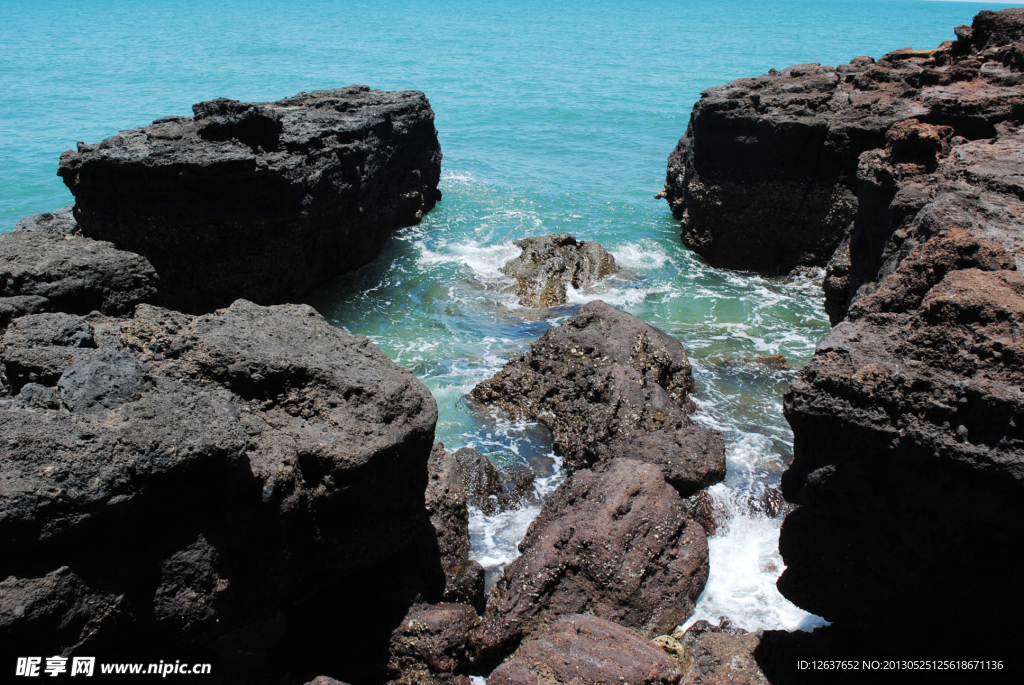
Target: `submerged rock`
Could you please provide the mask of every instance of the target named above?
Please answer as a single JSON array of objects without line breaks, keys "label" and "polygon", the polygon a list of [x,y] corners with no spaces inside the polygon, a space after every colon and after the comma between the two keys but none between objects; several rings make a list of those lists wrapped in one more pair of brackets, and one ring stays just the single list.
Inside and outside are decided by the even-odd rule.
[{"label": "submerged rock", "polygon": [[531,685],[540,682],[552,685],[613,685],[675,685],[679,678],[679,669],[657,646],[628,629],[591,615],[573,615],[562,618],[537,638],[523,645],[514,657],[497,668],[488,678],[488,685]]},{"label": "submerged rock", "polygon": [[528,307],[545,307],[567,303],[567,286],[580,290],[588,287],[617,270],[614,258],[597,241],[579,241],[571,234],[561,233],[514,241],[522,250],[522,254],[501,267],[502,272],[515,280],[515,290],[519,297],[519,304]]},{"label": "submerged rock", "polygon": [[591,614],[634,629],[651,637],[671,630],[689,617],[708,577],[708,549],[704,530],[690,515],[689,506],[664,479],[659,467],[627,459],[616,459],[595,470],[580,470],[557,489],[544,505],[519,547],[522,554],[508,565],[489,596],[486,615],[492,650],[508,655],[523,640],[539,633],[558,619],[574,612]]},{"label": "submerged rock", "polygon": [[507,472],[493,465],[489,457],[470,448],[462,448],[454,453],[457,471],[466,490],[468,504],[477,508],[487,515],[491,515],[520,506],[532,490],[535,474],[525,467],[512,470]]},{"label": "submerged rock", "polygon": [[[432,534],[423,500],[437,408],[427,389],[367,341],[333,328],[309,307],[294,305],[265,308],[240,300],[227,309],[199,318],[142,304],[128,320],[54,313],[22,316],[0,340],[0,364],[10,381],[10,398],[0,400],[4,456],[0,464],[0,546],[20,551],[0,558],[0,606],[12,608],[0,620],[0,649],[5,657],[31,637],[31,653],[150,654],[157,645],[167,655],[203,647],[231,651],[241,635],[242,650],[267,655],[280,635],[333,638],[341,656],[352,639],[381,629],[370,617],[356,625],[324,626],[299,609],[308,602],[319,612],[342,596],[347,610],[371,616],[388,612],[415,597],[440,598],[443,580],[436,544],[425,552],[419,536]],[[389,572],[398,558],[412,570],[401,577]],[[384,661],[391,624],[379,636]],[[308,663],[317,664],[340,656],[320,654]],[[360,667],[377,657],[364,651]],[[263,625],[286,625],[276,633]]]},{"label": "submerged rock", "polygon": [[[690,364],[681,344],[663,332],[598,300],[584,305],[568,322],[543,334],[534,344],[530,352],[513,357],[494,377],[473,389],[472,396],[483,404],[496,406],[514,417],[538,420],[551,429],[556,450],[563,455],[569,472],[619,456],[652,459],[670,457],[662,464],[667,476],[692,491],[713,480],[724,470],[724,444],[714,431],[695,425],[690,416],[694,406],[688,396],[694,387]],[[652,435],[635,436],[636,431]]]},{"label": "submerged rock", "polygon": [[957,42],[948,41],[932,51],[897,50],[877,60],[861,56],[840,67],[804,64],[705,90],[693,110],[688,129],[669,159],[663,196],[681,223],[683,242],[714,265],[779,273],[800,265],[824,265],[843,241],[859,208],[856,196],[858,156],[865,151],[885,146],[885,134],[894,123],[915,118],[936,126],[951,126],[955,135],[971,139],[992,137],[996,123],[1018,119],[1017,111],[1024,103],[1018,40],[1019,10],[979,13],[974,28],[960,27]]},{"label": "submerged rock", "polygon": [[[1024,81],[1018,56],[1024,46],[1024,10],[979,13],[972,30],[961,26],[950,69],[967,69],[967,59],[976,59],[975,76],[933,87],[963,94],[963,121],[988,116],[990,139],[968,141],[960,119],[950,121],[953,131],[921,119],[901,122],[889,131],[886,147],[862,154],[858,174],[859,209],[850,245],[849,281],[837,313],[845,316],[819,347],[786,396],[783,409],[794,431],[794,461],[782,480],[785,497],[800,506],[784,520],[779,546],[787,567],[779,582],[780,591],[796,604],[831,621],[836,628],[877,645],[898,644],[919,654],[1007,654],[1024,602],[1017,580],[1024,557],[1019,541],[1024,534],[1024,401],[1020,392],[1024,384],[1024,278],[1019,270],[1024,262],[1024,131],[992,114],[998,94],[1011,106],[1023,91],[1016,85]],[[971,625],[970,631],[948,631],[949,625]]]},{"label": "submerged rock", "polygon": [[440,150],[429,102],[419,91],[384,92],[354,87],[301,94],[274,103],[245,103],[222,99],[196,104],[193,116],[161,118],[148,127],[122,132],[95,145],[79,143],[77,151],[64,152],[58,173],[75,196],[74,213],[83,235],[147,257],[160,275],[162,303],[188,311],[209,311],[243,297],[267,305],[295,298],[327,279],[372,261],[394,229],[416,223],[439,200]]},{"label": "submerged rock", "polygon": [[111,243],[82,237],[68,207],[53,213],[37,214],[21,220],[14,231],[0,236],[0,332],[13,319],[23,315],[48,311],[60,311],[83,315],[93,311],[115,316],[130,313],[137,304],[155,300],[159,279],[151,264],[142,256],[117,249]]}]

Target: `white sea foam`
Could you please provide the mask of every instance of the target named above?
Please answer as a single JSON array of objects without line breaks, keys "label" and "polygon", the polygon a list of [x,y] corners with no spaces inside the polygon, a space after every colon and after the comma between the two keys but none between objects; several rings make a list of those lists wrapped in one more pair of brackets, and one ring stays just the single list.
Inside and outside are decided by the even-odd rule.
[{"label": "white sea foam", "polygon": [[709,538],[710,564],[709,580],[698,602],[693,616],[683,625],[684,629],[701,619],[719,625],[722,617],[727,617],[735,627],[750,631],[765,629],[808,630],[825,624],[824,620],[797,607],[779,594],[774,582],[785,568],[778,550],[780,519],[738,511],[729,488],[720,484],[709,489],[716,506],[726,509],[726,528]]},{"label": "white sea foam", "polygon": [[469,527],[472,546],[472,557],[483,566],[487,574],[488,588],[507,564],[520,555],[518,547],[533,520],[538,516],[543,503],[566,478],[561,458],[551,454],[553,462],[551,475],[535,479],[531,500],[522,507],[488,516],[476,507],[470,507]]},{"label": "white sea foam", "polygon": [[664,266],[668,260],[665,250],[652,241],[645,241],[641,243],[629,243],[610,251],[618,266],[635,269],[656,269]]}]

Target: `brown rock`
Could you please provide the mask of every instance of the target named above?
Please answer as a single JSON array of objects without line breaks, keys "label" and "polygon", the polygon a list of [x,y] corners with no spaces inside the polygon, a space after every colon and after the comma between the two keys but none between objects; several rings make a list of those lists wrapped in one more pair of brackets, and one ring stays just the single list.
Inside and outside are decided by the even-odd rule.
[{"label": "brown rock", "polygon": [[488,685],[602,685],[674,685],[678,682],[679,672],[674,662],[652,643],[634,632],[615,624],[590,615],[572,615],[560,619],[538,638],[524,644],[515,656],[495,670],[488,679]]},{"label": "brown rock", "polygon": [[[543,334],[534,344],[530,353],[516,356],[491,379],[475,387],[471,395],[482,403],[496,406],[515,417],[542,421],[552,432],[556,450],[563,455],[569,473],[615,456],[628,456],[628,451],[613,449],[614,441],[637,431],[664,431],[660,451],[671,454],[673,442],[685,449],[706,448],[709,452],[689,461],[717,469],[724,458],[719,437],[699,434],[710,430],[695,426],[689,415],[694,408],[688,394],[694,389],[691,367],[681,344],[665,333],[602,302],[596,301],[584,305],[568,322]],[[666,464],[666,473],[674,473],[680,464]],[[698,474],[692,474],[690,479],[702,480]]]},{"label": "brown rock", "polygon": [[469,679],[466,673],[475,657],[469,642],[470,633],[479,625],[479,620],[474,610],[463,604],[441,604],[437,605],[417,604],[412,607],[399,627],[391,635],[391,655],[388,666],[389,685],[469,685]]},{"label": "brown rock", "polygon": [[559,618],[574,613],[589,613],[652,636],[667,632],[687,619],[708,577],[708,552],[704,529],[689,516],[687,503],[666,483],[659,468],[633,460],[616,459],[596,470],[580,470],[552,494],[520,545],[522,555],[510,564],[491,592],[485,617],[494,630],[494,641],[506,655],[523,639],[536,634]]}]

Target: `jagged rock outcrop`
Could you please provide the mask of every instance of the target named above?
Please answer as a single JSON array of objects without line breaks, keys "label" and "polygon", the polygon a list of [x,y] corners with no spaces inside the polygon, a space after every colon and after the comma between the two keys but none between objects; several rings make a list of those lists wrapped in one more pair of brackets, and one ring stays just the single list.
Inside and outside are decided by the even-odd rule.
[{"label": "jagged rock outcrop", "polygon": [[704,530],[691,516],[689,503],[666,483],[659,467],[629,459],[616,459],[596,469],[578,471],[549,497],[519,547],[522,555],[508,565],[489,596],[485,621],[490,635],[479,640],[493,654],[509,655],[523,639],[539,634],[558,619],[573,613],[591,614],[634,629],[651,637],[670,631],[689,617],[708,577],[708,549]]},{"label": "jagged rock outcrop", "polygon": [[522,249],[522,253],[501,267],[501,272],[515,280],[515,290],[521,305],[528,307],[545,307],[567,303],[567,285],[579,290],[586,288],[617,270],[614,258],[597,241],[579,241],[569,233],[559,233],[515,241],[515,245]]},{"label": "jagged rock outcrop", "polygon": [[[779,589],[799,606],[825,617],[846,634],[877,645],[897,644],[921,654],[1007,654],[1024,599],[1015,580],[1024,561],[1019,541],[1024,533],[1024,365],[1024,278],[1019,270],[1024,252],[1024,135],[1015,123],[995,121],[988,139],[968,141],[958,128],[909,119],[889,129],[886,148],[863,153],[858,173],[859,207],[851,244],[845,319],[826,337],[785,398],[784,411],[794,431],[794,461],[782,480],[785,497],[800,505],[784,522],[779,546],[788,568],[779,580]],[[959,40],[950,50],[962,70],[969,56],[986,84],[998,75],[1004,84],[1017,77],[1024,31],[1024,10],[979,13],[972,29],[959,28]],[[949,625],[971,625],[968,633],[947,631]]]},{"label": "jagged rock outcrop", "polygon": [[536,683],[555,685],[619,685],[626,682],[632,685],[677,685],[680,674],[676,664],[651,642],[630,630],[591,615],[565,616],[539,637],[525,644],[514,657],[497,668],[488,679],[488,685],[532,685]]},{"label": "jagged rock outcrop", "polygon": [[[914,118],[936,126],[951,126],[955,134],[969,139],[991,138],[998,122],[1019,120],[1024,105],[1019,38],[1021,10],[979,13],[973,27],[957,28],[958,41],[948,41],[934,50],[899,49],[877,60],[861,56],[840,67],[804,64],[708,89],[695,106],[687,131],[669,158],[665,189],[658,195],[667,199],[675,217],[681,220],[683,242],[714,265],[778,273],[800,265],[825,265],[848,234],[858,207],[856,194],[858,156],[863,152],[885,146],[885,134],[895,122]],[[839,293],[845,290],[841,283],[828,286]],[[844,267],[841,254],[835,269]]]},{"label": "jagged rock outcrop", "polygon": [[535,475],[532,471],[525,467],[510,469],[500,469],[493,464],[488,457],[471,448],[461,448],[454,453],[457,471],[466,490],[467,504],[475,507],[488,515],[519,507],[532,491]]},{"label": "jagged rock outcrop", "polygon": [[144,128],[124,131],[95,145],[79,143],[77,151],[64,152],[58,173],[75,196],[74,213],[83,235],[147,257],[160,275],[161,304],[183,310],[203,313],[242,297],[262,304],[277,304],[296,297],[329,278],[372,261],[394,229],[416,223],[439,200],[440,150],[429,103],[420,91],[384,92],[354,87],[305,93],[273,103],[245,103],[222,99],[196,104],[191,117],[165,117]]},{"label": "jagged rock outcrop", "polygon": [[0,236],[0,332],[13,319],[23,315],[52,311],[60,311],[83,315],[95,310],[113,316],[130,313],[138,303],[154,301],[160,280],[152,266],[144,257],[115,248],[111,243],[82,237],[68,207],[53,213],[36,214],[19,221],[14,231]]},{"label": "jagged rock outcrop", "polygon": [[539,420],[552,431],[555,447],[564,457],[568,472],[620,457],[651,460],[664,468],[665,476],[688,495],[724,476],[724,444],[718,432],[696,425],[690,416],[694,406],[688,395],[694,388],[691,368],[682,345],[669,335],[605,303],[596,300],[583,306],[569,321],[545,333],[532,346],[531,352],[513,357],[497,375],[474,388],[471,395],[477,400],[505,411],[514,417]]},{"label": "jagged rock outcrop", "polygon": [[[397,623],[415,597],[439,600],[444,582],[435,540],[431,557],[420,538],[434,536],[423,501],[437,408],[427,389],[366,340],[335,329],[307,306],[289,305],[265,308],[240,300],[227,309],[199,318],[142,304],[130,320],[49,312],[16,318],[0,341],[0,358],[11,396],[0,400],[0,544],[19,553],[2,555],[0,570],[0,650],[5,654],[149,654],[158,647],[164,655],[211,647],[226,659],[239,658],[233,646],[266,657],[284,634],[296,644],[330,642],[333,650],[289,655],[305,668],[340,675],[387,661],[388,615]],[[309,618],[338,604],[363,620],[326,625]],[[259,683],[262,674],[231,668],[232,676]],[[360,649],[379,632],[381,654]]]},{"label": "jagged rock outcrop", "polygon": [[481,565],[470,558],[469,514],[468,509],[469,496],[464,485],[457,453],[453,455],[446,452],[442,443],[436,443],[431,453],[428,466],[429,478],[425,499],[446,579],[444,597],[445,602],[462,602],[472,606],[480,613],[484,607],[485,571]]}]

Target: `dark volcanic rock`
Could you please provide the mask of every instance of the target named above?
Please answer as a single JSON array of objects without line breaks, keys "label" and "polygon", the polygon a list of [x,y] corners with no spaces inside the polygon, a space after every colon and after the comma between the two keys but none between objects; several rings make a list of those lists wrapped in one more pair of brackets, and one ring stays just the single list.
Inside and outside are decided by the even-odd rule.
[{"label": "dark volcanic rock", "polygon": [[534,473],[526,468],[519,468],[507,473],[497,467],[490,461],[489,457],[470,448],[462,448],[454,453],[457,471],[466,490],[468,504],[476,507],[488,515],[517,507],[528,497],[535,478]]},{"label": "dark volcanic rock", "polygon": [[[513,357],[497,375],[473,389],[472,396],[485,404],[494,405],[517,418],[538,419],[552,431],[555,447],[564,457],[568,472],[617,456],[631,457],[632,449],[616,449],[616,444],[629,448],[629,435],[635,431],[658,432],[658,437],[645,437],[641,458],[673,453],[676,448],[712,450],[697,456],[679,456],[690,465],[705,464],[715,471],[724,466],[724,446],[709,430],[695,425],[690,417],[693,406],[688,394],[694,389],[691,368],[681,343],[663,332],[598,300],[585,305],[568,322],[545,333],[535,342],[530,353]],[[674,462],[664,464],[667,477],[675,478],[682,464]],[[701,473],[687,475],[690,480],[704,482]]]},{"label": "dark volcanic rock", "polygon": [[[443,580],[436,542],[424,553],[417,537],[431,530],[423,500],[437,407],[425,388],[367,341],[331,327],[308,306],[291,305],[266,308],[240,301],[216,314],[196,317],[144,305],[128,320],[58,314],[27,315],[16,320],[0,341],[0,366],[11,381],[12,398],[0,399],[0,546],[20,552],[0,556],[0,653],[32,637],[31,653],[150,653],[157,646],[168,655],[199,647],[226,649],[239,634],[247,651],[272,653],[273,643],[253,643],[260,625],[276,625],[300,644],[312,636],[338,643],[331,652],[314,652],[304,666],[347,676],[346,669],[386,663],[388,626],[379,626],[371,617],[397,610],[396,624],[414,597],[440,598]],[[310,602],[316,615],[340,596],[345,610],[368,616],[357,624],[326,626],[295,609]],[[367,640],[378,630],[382,653],[347,654],[346,647],[362,632]],[[399,577],[389,571],[399,561],[416,572]],[[395,607],[384,601],[393,592]]]},{"label": "dark volcanic rock", "polygon": [[444,598],[447,602],[466,602],[482,613],[484,606],[484,593],[485,573],[479,563],[470,559],[469,515],[467,505],[467,493],[462,481],[457,456],[446,453],[443,443],[436,443],[431,453],[428,467],[430,478],[425,495],[426,506],[436,535],[436,539],[446,580]]},{"label": "dark volcanic rock", "polygon": [[714,265],[772,272],[786,271],[798,265],[825,265],[843,239],[857,210],[856,187],[858,156],[864,151],[885,146],[885,134],[895,122],[914,118],[938,126],[951,126],[955,135],[971,139],[992,137],[996,123],[1017,119],[1024,102],[1020,40],[1021,10],[1007,10],[998,13],[982,12],[975,21],[975,30],[958,29],[958,40],[928,51],[898,50],[877,60],[861,56],[837,68],[809,63],[709,89],[695,105],[687,132],[669,158],[665,189],[658,196],[665,197],[682,225],[682,241]]},{"label": "dark volcanic rock", "polygon": [[488,679],[488,685],[532,685],[539,683],[556,685],[676,685],[680,673],[674,662],[652,643],[630,630],[591,615],[573,615],[562,618],[541,636],[525,644],[514,657],[495,670]]},{"label": "dark volcanic rock", "polygon": [[538,633],[559,618],[574,613],[592,614],[635,629],[651,637],[671,630],[689,617],[708,576],[708,551],[704,529],[690,516],[688,504],[665,481],[659,467],[627,459],[617,459],[598,469],[578,471],[548,499],[520,545],[521,556],[509,564],[492,590],[485,617],[493,633],[491,639],[498,653],[507,654],[522,640]]},{"label": "dark volcanic rock", "polygon": [[[1019,270],[1024,249],[1024,134],[1011,124],[998,124],[996,138],[969,142],[920,122],[904,122],[885,149],[865,153],[860,160],[861,201],[852,241],[848,316],[826,337],[785,398],[784,411],[794,431],[794,461],[782,480],[785,497],[801,506],[784,522],[779,546],[788,567],[778,583],[784,595],[842,628],[930,654],[972,651],[980,654],[1008,646],[1024,606],[1024,594],[1015,580],[1024,561],[1024,439],[1024,277]],[[1024,35],[1024,10],[979,14],[982,27],[1001,15],[1018,36]],[[949,633],[946,626],[970,624],[969,635]]]},{"label": "dark volcanic rock", "polygon": [[567,285],[577,289],[583,289],[617,270],[614,259],[597,241],[579,241],[571,234],[561,233],[515,241],[515,245],[522,248],[522,254],[501,267],[502,272],[515,280],[515,289],[521,305],[529,307],[544,307],[567,303]]},{"label": "dark volcanic rock", "polygon": [[82,237],[78,232],[69,207],[51,214],[38,214],[19,221],[15,231],[0,236],[0,332],[13,319],[21,315],[53,310],[85,315],[94,310],[110,315],[130,313],[137,304],[152,301],[157,294],[158,278],[152,266],[144,257],[117,249],[111,243]]},{"label": "dark volcanic rock", "polygon": [[208,311],[241,297],[269,305],[296,297],[330,277],[358,267],[374,259],[393,230],[416,223],[439,199],[440,150],[429,104],[421,92],[384,92],[354,87],[302,94],[273,103],[245,103],[224,99],[195,104],[193,117],[168,117],[142,129],[124,131],[93,146],[79,143],[78,150],[64,153],[58,172],[75,196],[75,216],[83,234],[148,257],[160,275],[162,303],[189,311]]},{"label": "dark volcanic rock", "polygon": [[388,668],[390,678],[389,685],[469,685],[469,679],[466,673],[475,657],[470,641],[470,635],[478,627],[479,619],[473,609],[463,604],[449,604],[431,605],[419,604],[413,606],[401,624],[394,632],[391,639],[391,655]]}]

